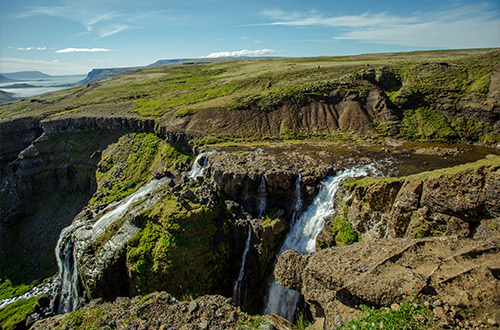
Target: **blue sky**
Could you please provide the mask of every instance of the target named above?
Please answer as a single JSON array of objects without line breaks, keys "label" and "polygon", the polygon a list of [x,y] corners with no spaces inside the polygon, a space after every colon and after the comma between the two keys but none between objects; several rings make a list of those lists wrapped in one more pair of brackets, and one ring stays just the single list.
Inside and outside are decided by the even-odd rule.
[{"label": "blue sky", "polygon": [[406,1],[331,0],[327,1],[269,0],[240,1],[236,0],[176,0],[0,0],[0,72],[37,70],[56,75],[86,73],[94,68],[137,66],[150,64],[160,59],[215,57],[234,55],[256,56],[260,55],[298,57],[344,55],[381,52],[393,52],[434,49],[481,48],[500,47],[500,1],[434,0]]}]

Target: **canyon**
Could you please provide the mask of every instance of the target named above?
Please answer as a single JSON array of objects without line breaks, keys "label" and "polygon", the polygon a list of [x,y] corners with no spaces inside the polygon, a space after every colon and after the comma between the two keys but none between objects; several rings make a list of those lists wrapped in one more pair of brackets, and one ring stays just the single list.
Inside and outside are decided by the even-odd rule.
[{"label": "canyon", "polygon": [[[470,329],[485,323],[493,327],[500,321],[499,306],[498,248],[500,155],[497,145],[499,100],[498,51],[466,54],[481,63],[489,84],[479,88],[480,82],[463,83],[469,94],[456,88],[428,91],[396,67],[357,64],[347,69],[320,65],[325,70],[295,68],[285,60],[275,67],[289,64],[293,83],[310,76],[323,78],[322,85],[268,92],[287,77],[257,75],[226,94],[211,85],[223,71],[260,69],[264,60],[193,64],[200,69],[216,72],[202,89],[218,97],[196,96],[198,89],[189,79],[193,63],[144,69],[76,88],[2,105],[0,125],[0,228],[2,285],[30,283],[34,293],[16,301],[15,294],[0,300],[3,311],[28,300],[33,307],[15,326],[38,329],[83,327],[160,328],[188,326],[205,329],[242,328],[294,328],[302,317],[318,329],[334,329],[362,316],[361,304],[378,309],[404,305],[407,300],[427,307],[437,316],[424,319],[429,326],[459,326]],[[134,79],[166,79],[170,74],[185,80],[183,90],[192,100],[185,105],[174,87],[160,96],[149,90],[132,97],[120,93],[137,92]],[[440,55],[454,64],[412,62],[410,73],[440,76],[472,69],[465,65],[462,53]],[[252,96],[254,85],[264,89],[261,96]],[[325,77],[334,73],[343,78],[337,82]],[[160,99],[160,107],[150,107]]]}]

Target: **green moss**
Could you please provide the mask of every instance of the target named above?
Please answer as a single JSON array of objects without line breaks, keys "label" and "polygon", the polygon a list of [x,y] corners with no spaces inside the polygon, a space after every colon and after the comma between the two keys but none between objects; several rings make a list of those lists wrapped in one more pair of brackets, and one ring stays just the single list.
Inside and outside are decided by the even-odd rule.
[{"label": "green moss", "polygon": [[127,267],[135,280],[134,289],[138,292],[143,294],[158,290],[164,290],[178,297],[189,295],[197,296],[218,291],[225,285],[229,285],[228,278],[224,275],[227,271],[230,250],[227,242],[223,241],[216,243],[214,239],[217,233],[222,233],[222,224],[220,220],[220,206],[210,209],[205,206],[188,202],[178,203],[175,199],[167,197],[141,215],[143,225],[134,237],[127,243]]},{"label": "green moss", "polygon": [[94,330],[102,329],[103,321],[105,315],[103,311],[98,307],[90,309],[84,312],[80,311],[74,311],[69,314],[64,320],[61,324],[56,327],[55,330],[68,329]]},{"label": "green moss", "polygon": [[495,231],[497,232],[499,231],[499,227],[497,223],[493,222],[490,222],[489,227],[491,231]]},{"label": "green moss", "polygon": [[408,110],[404,112],[404,117],[401,123],[401,136],[408,139],[414,139],[426,141],[438,141],[449,140],[457,137],[458,136],[449,120],[437,111],[426,108],[420,108],[412,110]]},{"label": "green moss", "polygon": [[430,235],[430,231],[428,227],[426,226],[422,226],[417,228],[416,229],[416,238],[420,238],[429,237]]},{"label": "green moss", "polygon": [[104,151],[96,173],[97,186],[97,191],[89,202],[90,205],[97,203],[108,203],[127,196],[136,191],[139,186],[150,180],[152,172],[156,170],[169,170],[173,171],[180,164],[188,163],[192,158],[191,154],[182,152],[175,148],[168,146],[162,139],[151,133],[135,133],[127,135],[121,137],[118,142],[110,146]]},{"label": "green moss", "polygon": [[236,328],[238,330],[258,330],[262,329],[262,326],[266,321],[265,317],[260,315],[256,315],[252,316],[238,310],[237,309],[237,313],[239,313],[239,321]]},{"label": "green moss", "polygon": [[10,279],[1,279],[0,282],[0,300],[6,299],[18,296],[23,294],[27,292],[32,289],[34,285],[29,285],[23,284],[17,285],[13,285]]},{"label": "green moss", "polygon": [[362,308],[363,315],[356,319],[352,320],[339,329],[350,330],[354,329],[359,330],[391,329],[396,330],[402,330],[409,329],[418,330],[431,329],[433,325],[429,322],[433,320],[432,312],[422,305],[415,307],[413,303],[409,301],[404,301],[401,305],[399,310],[381,309],[372,308],[364,306]]},{"label": "green moss", "polygon": [[300,136],[284,121],[282,121],[280,125],[280,138],[285,139],[296,139]]},{"label": "green moss", "polygon": [[351,244],[359,241],[358,235],[352,226],[348,221],[346,217],[336,216],[334,220],[333,229],[332,228],[333,233],[333,237],[336,245],[342,245]]},{"label": "green moss", "polygon": [[39,297],[33,297],[28,299],[21,299],[4,307],[5,308],[0,309],[0,328],[6,330],[13,330],[21,328],[25,328],[26,318],[35,311],[35,309],[38,305],[38,301]]}]

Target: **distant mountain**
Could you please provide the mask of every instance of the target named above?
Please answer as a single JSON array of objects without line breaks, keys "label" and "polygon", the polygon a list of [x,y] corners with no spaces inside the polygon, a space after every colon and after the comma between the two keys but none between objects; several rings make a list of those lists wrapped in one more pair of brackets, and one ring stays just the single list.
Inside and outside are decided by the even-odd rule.
[{"label": "distant mountain", "polygon": [[201,61],[198,59],[170,59],[168,60],[159,60],[147,66],[148,67],[156,67],[170,65],[178,64],[183,63],[197,61]]},{"label": "distant mountain", "polygon": [[16,80],[24,80],[43,79],[50,79],[51,77],[52,76],[46,74],[39,71],[22,71],[24,72],[5,73],[1,74],[5,77]]},{"label": "distant mountain", "polygon": [[80,86],[96,82],[105,79],[113,77],[122,74],[134,71],[141,69],[141,67],[132,67],[130,68],[112,68],[98,69],[94,69],[90,72],[88,74],[86,78],[76,83],[75,82],[75,86]]},{"label": "distant mountain", "polygon": [[12,79],[7,77],[3,75],[0,75],[0,83],[14,82],[18,81],[16,79]]}]

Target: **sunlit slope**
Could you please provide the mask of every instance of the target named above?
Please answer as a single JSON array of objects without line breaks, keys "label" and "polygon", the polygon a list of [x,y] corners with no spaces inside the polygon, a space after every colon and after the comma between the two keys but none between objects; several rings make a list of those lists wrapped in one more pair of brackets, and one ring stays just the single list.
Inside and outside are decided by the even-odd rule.
[{"label": "sunlit slope", "polygon": [[[164,125],[184,129],[189,126],[190,116],[210,109],[210,116],[235,116],[235,111],[273,112],[285,104],[300,107],[316,101],[328,102],[328,96],[332,90],[342,90],[348,94],[357,93],[363,101],[372,89],[377,88],[392,104],[392,110],[400,119],[403,136],[418,139],[453,139],[468,138],[460,126],[467,126],[467,131],[476,130],[471,136],[484,133],[488,125],[495,125],[499,116],[491,114],[499,110],[489,86],[492,75],[500,70],[500,51],[496,49],[482,50],[436,51],[386,54],[375,54],[340,57],[253,59],[191,62],[177,65],[149,68],[129,73],[80,87],[29,98],[0,106],[0,118],[7,120],[20,117],[60,118],[86,116],[113,116],[147,118],[154,118]],[[369,72],[383,69],[393,75],[398,81],[380,85],[371,80]],[[439,124],[422,131],[414,130],[428,120]],[[445,122],[457,119],[464,110],[463,118],[456,122]],[[444,136],[437,136],[435,131],[446,132]],[[206,116],[198,115],[201,122],[206,121]],[[482,112],[475,117],[470,112]],[[217,129],[213,128],[209,133],[217,133]]]}]

